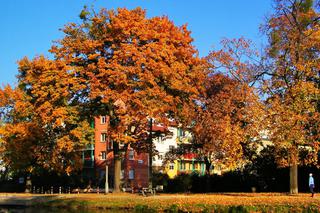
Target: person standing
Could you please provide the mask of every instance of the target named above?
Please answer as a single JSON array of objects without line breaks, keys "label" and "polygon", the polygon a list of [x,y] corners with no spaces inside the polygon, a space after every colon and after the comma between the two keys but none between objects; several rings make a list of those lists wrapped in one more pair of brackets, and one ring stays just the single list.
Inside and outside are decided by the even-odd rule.
[{"label": "person standing", "polygon": [[309,176],[309,184],[310,192],[312,193],[311,197],[314,197],[314,186],[315,188],[314,179],[312,173],[310,173]]}]

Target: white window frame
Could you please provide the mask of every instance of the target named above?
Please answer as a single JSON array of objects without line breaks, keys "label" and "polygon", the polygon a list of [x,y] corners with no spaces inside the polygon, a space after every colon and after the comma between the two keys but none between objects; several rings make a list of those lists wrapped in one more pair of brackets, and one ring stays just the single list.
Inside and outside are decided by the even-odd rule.
[{"label": "white window frame", "polygon": [[107,119],[106,116],[101,116],[101,120],[100,118],[101,124],[106,124]]},{"label": "white window frame", "polygon": [[128,173],[128,178],[129,180],[133,180],[135,177],[135,170],[134,169],[130,169]]},{"label": "white window frame", "polygon": [[134,160],[134,151],[132,148],[130,151],[129,149],[128,156],[129,161],[130,160]]},{"label": "white window frame", "polygon": [[107,155],[105,151],[101,151],[100,154],[100,160],[106,160]]},{"label": "white window frame", "polygon": [[106,142],[107,140],[107,133],[101,133],[100,136],[100,142]]}]

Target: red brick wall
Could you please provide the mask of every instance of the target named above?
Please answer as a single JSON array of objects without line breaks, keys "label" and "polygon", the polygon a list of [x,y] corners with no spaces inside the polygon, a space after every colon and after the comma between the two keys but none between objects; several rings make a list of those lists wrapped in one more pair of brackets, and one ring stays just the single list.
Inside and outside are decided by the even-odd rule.
[{"label": "red brick wall", "polygon": [[[144,153],[140,153],[134,152],[134,156],[133,160],[129,160],[129,151],[127,151],[125,157],[125,158],[122,162],[121,169],[124,170],[124,176],[123,181],[128,184],[128,186],[137,188],[144,187],[148,187],[148,154]],[[106,160],[101,160],[101,152],[107,150],[107,160],[109,171],[109,176],[111,175],[113,176],[114,163],[113,160],[113,154],[112,150],[108,149],[109,139],[105,142],[101,142],[101,133],[107,133],[108,125],[109,122],[108,117],[105,124],[101,124],[101,117],[95,117],[95,140],[94,151],[96,174],[96,176],[99,180],[101,171],[105,171],[105,164]],[[132,168],[134,171],[134,179],[129,180],[129,172]]]},{"label": "red brick wall", "polygon": [[94,125],[95,123],[95,142],[94,149],[95,165],[96,169],[104,169],[105,167],[105,160],[101,160],[101,155],[100,155],[102,151],[106,151],[107,149],[108,140],[105,142],[101,142],[101,134],[103,133],[107,133],[108,125],[108,116],[105,124],[102,124],[101,121],[101,117],[96,117],[95,120]]},{"label": "red brick wall", "polygon": [[[130,147],[128,151],[126,154],[126,159],[123,164],[124,174],[124,178],[127,183],[129,183],[129,186],[137,188],[146,187],[148,186],[148,177],[149,179],[148,170],[148,154],[146,153],[142,153],[138,154],[138,153],[134,151],[134,157],[131,161],[129,158],[129,153]],[[131,181],[129,178],[129,172],[130,170],[134,170],[134,177]]]}]

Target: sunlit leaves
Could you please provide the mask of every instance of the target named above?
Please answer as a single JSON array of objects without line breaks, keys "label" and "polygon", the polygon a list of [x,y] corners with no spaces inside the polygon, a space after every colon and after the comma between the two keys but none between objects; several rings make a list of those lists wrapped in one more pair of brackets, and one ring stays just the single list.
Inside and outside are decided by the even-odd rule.
[{"label": "sunlit leaves", "polygon": [[81,162],[79,153],[86,145],[92,141],[92,130],[89,126],[87,119],[80,116],[78,110],[79,106],[73,104],[74,96],[69,90],[74,86],[66,65],[60,61],[53,61],[40,56],[31,61],[26,58],[19,61],[19,84],[17,88],[13,89],[6,87],[0,90],[1,102],[1,111],[5,119],[5,124],[1,127],[1,137],[2,141],[1,145],[4,151],[4,160],[14,171],[29,172],[34,173],[42,169],[51,170],[64,173],[68,170],[70,174],[71,170],[77,170],[81,168]]},{"label": "sunlit leaves", "polygon": [[315,120],[319,119],[319,109],[318,107],[320,94],[319,85],[319,41],[318,37],[319,33],[319,27],[317,2],[309,1],[296,1],[278,0],[276,3],[276,12],[269,18],[265,28],[268,35],[270,43],[268,48],[272,70],[270,70],[270,77],[265,79],[265,88],[268,95],[267,105],[269,108],[269,130],[271,138],[275,145],[277,153],[277,158],[280,165],[287,166],[292,163],[317,164],[317,155],[319,143],[319,122]]},{"label": "sunlit leaves", "polygon": [[[75,78],[74,87],[78,91],[71,89],[74,94],[81,94],[82,100],[90,101],[99,100],[100,104],[105,104],[108,108],[101,109],[99,113],[109,114],[111,123],[116,120],[117,125],[110,125],[109,134],[116,141],[129,142],[135,141],[128,133],[128,127],[135,125],[144,125],[148,116],[165,122],[168,116],[187,120],[189,116],[186,109],[193,105],[201,91],[202,85],[201,83],[205,75],[201,67],[201,60],[196,56],[197,52],[191,44],[192,40],[186,26],[178,27],[166,17],[160,17],[146,18],[146,11],[139,8],[131,10],[120,8],[116,11],[112,10],[108,11],[104,9],[95,14],[86,14],[86,20],[81,24],[68,24],[63,31],[67,35],[56,44],[51,50],[55,55],[57,59],[62,61],[74,71]],[[119,107],[116,103],[121,101],[125,107]],[[99,103],[93,107],[99,108]]]},{"label": "sunlit leaves", "polygon": [[198,143],[202,143],[204,151],[208,153],[212,153],[211,156],[216,164],[224,164],[230,168],[234,168],[244,162],[243,149],[243,145],[257,138],[262,129],[261,122],[263,118],[263,108],[252,88],[236,80],[222,74],[213,74],[208,80],[206,85],[207,89],[207,97],[203,111],[199,115],[195,129]]},{"label": "sunlit leaves", "polygon": [[[195,103],[202,91],[202,84],[205,74],[201,66],[202,62],[197,56],[197,52],[193,47],[190,33],[185,26],[178,27],[166,17],[146,18],[146,11],[139,8],[132,10],[120,8],[116,11],[103,9],[97,13],[91,13],[85,8],[80,15],[82,23],[78,24],[72,23],[66,25],[63,30],[65,36],[53,45],[50,51],[54,56],[53,61],[42,56],[36,57],[32,60],[25,58],[19,61],[18,89],[7,87],[0,91],[0,99],[2,111],[9,120],[4,127],[6,133],[2,137],[8,154],[7,161],[26,171],[34,172],[37,167],[69,173],[81,167],[80,152],[86,145],[92,141],[92,130],[88,123],[96,116],[108,114],[110,122],[108,133],[109,137],[115,141],[128,143],[136,141],[141,135],[145,137],[147,118],[152,117],[160,121],[168,122],[168,117],[187,122],[191,120],[191,113]],[[22,150],[27,148],[30,153],[24,161],[27,165],[19,166],[18,160],[9,154],[13,152],[20,154]],[[31,145],[20,149],[25,140]],[[135,133],[130,131],[132,125],[136,127]],[[34,125],[33,132],[28,129],[29,125]],[[14,132],[19,127],[19,134]]]}]

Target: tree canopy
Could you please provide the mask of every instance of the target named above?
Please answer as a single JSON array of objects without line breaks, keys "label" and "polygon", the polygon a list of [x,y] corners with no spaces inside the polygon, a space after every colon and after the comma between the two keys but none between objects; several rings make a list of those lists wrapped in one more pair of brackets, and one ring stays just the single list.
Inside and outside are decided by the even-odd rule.
[{"label": "tree canopy", "polygon": [[[69,172],[73,169],[80,168],[79,152],[84,146],[92,141],[92,129],[89,124],[95,116],[108,115],[110,123],[108,129],[109,139],[116,143],[130,143],[144,138],[148,129],[148,117],[164,123],[173,118],[180,122],[185,123],[191,121],[196,103],[203,91],[202,83],[206,75],[203,66],[203,61],[198,57],[197,52],[192,43],[192,39],[186,25],[178,27],[165,16],[161,17],[146,18],[146,11],[139,8],[131,10],[120,8],[116,11],[102,9],[99,13],[89,11],[86,7],[80,15],[81,23],[69,23],[63,29],[64,37],[55,43],[50,50],[54,57],[52,60],[42,56],[33,59],[23,58],[19,63],[18,87],[14,89],[8,88],[2,89],[0,94],[5,97],[1,102],[2,111],[6,116],[8,120],[2,128],[3,146],[8,153],[7,162],[13,163],[24,162],[30,165],[39,165],[40,167]],[[17,159],[11,154],[20,155],[27,147],[30,153],[29,159]]]},{"label": "tree canopy", "polygon": [[[276,156],[280,165],[285,166],[289,166],[296,171],[297,164],[318,164],[319,136],[319,79],[320,75],[319,70],[319,2],[310,0],[276,0],[275,11],[270,17],[265,25],[264,29],[269,38],[269,44],[266,50],[268,59],[268,66],[267,77],[264,78],[263,85],[267,98],[267,106],[269,110],[269,128],[270,138],[273,142],[276,148]],[[297,193],[297,176],[293,171],[291,178],[295,177],[294,184],[291,184],[291,192]]]},{"label": "tree canopy", "polygon": [[[24,58],[18,62],[19,70],[17,87],[4,86],[0,91],[0,148],[4,162],[12,169],[19,172],[35,173],[43,169],[69,174],[73,171],[81,168],[80,151],[93,141],[93,128],[90,124],[96,116],[104,115],[108,116],[108,137],[114,144],[114,152],[115,164],[120,165],[118,143],[135,143],[135,148],[151,149],[152,135],[148,131],[152,130],[152,121],[166,125],[172,120],[194,130],[196,145],[200,145],[209,158],[230,168],[234,168],[245,161],[245,148],[254,145],[262,134],[266,134],[273,144],[278,165],[291,168],[291,192],[297,192],[297,166],[301,164],[319,165],[320,101],[320,20],[319,16],[320,2],[316,0],[275,0],[274,10],[261,28],[268,38],[268,43],[263,54],[258,54],[246,38],[222,40],[222,50],[212,51],[204,58],[199,57],[187,25],[177,26],[166,16],[148,17],[142,8],[92,11],[85,7],[81,13],[79,23],[69,23],[62,29],[63,37],[54,43],[49,52],[53,55],[52,60],[41,55],[32,59]],[[120,168],[115,166],[115,175],[120,179]],[[114,188],[119,189],[118,181]]]},{"label": "tree canopy", "polygon": [[[120,137],[118,141],[131,141],[124,133],[129,126],[140,121],[146,121],[146,116],[161,120],[168,117],[183,118],[179,115],[188,116],[186,112],[198,97],[201,90],[201,83],[205,75],[201,67],[201,61],[197,56],[197,52],[193,46],[190,34],[185,25],[178,27],[166,17],[160,17],[146,18],[146,12],[139,8],[132,10],[120,8],[116,11],[103,9],[98,13],[91,14],[87,11],[82,14],[82,24],[69,24],[63,30],[65,37],[58,42],[51,50],[57,60],[61,60],[69,66],[68,72],[72,86],[70,90],[78,97],[80,102],[94,102],[93,108],[98,109],[98,104],[106,106],[98,114],[105,113],[117,117],[117,125],[110,127],[110,134],[113,139]],[[123,107],[117,107],[117,103],[122,103]]]}]

